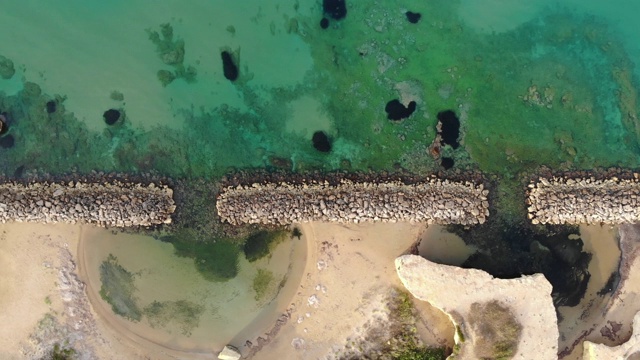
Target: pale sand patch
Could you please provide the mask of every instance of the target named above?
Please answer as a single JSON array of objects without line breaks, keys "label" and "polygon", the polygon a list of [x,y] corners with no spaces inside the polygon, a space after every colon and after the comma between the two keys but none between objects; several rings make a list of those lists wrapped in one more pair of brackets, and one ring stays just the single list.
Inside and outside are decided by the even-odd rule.
[{"label": "pale sand patch", "polygon": [[[345,347],[348,338],[356,338],[365,333],[365,324],[372,319],[384,317],[384,297],[392,287],[403,288],[395,272],[394,259],[409,249],[425,229],[425,225],[404,223],[388,224],[381,223],[369,224],[354,224],[308,223],[298,225],[308,239],[307,262],[299,289],[290,306],[291,318],[281,329],[280,333],[268,343],[255,355],[254,359],[306,359],[329,358],[337,350]],[[417,306],[422,318],[421,325],[425,327],[421,333],[426,344],[434,346],[452,345],[453,329],[446,315],[429,307]],[[428,231],[437,231],[438,227],[432,226]]]},{"label": "pale sand patch", "polygon": [[[81,284],[74,277],[74,260],[81,229],[78,225],[51,224],[45,225],[18,223],[0,224],[0,303],[0,359],[39,359],[50,346],[43,346],[42,341],[49,343],[58,340],[52,338],[64,333],[75,339],[81,359],[146,359],[149,355],[142,349],[137,349],[123,345],[109,336],[105,336],[104,327],[94,321],[91,309],[84,295]],[[54,316],[58,324],[55,329],[48,327],[49,333],[38,332],[38,323],[47,313]],[[33,341],[30,337],[38,333],[39,341]]]},{"label": "pale sand patch", "polygon": [[310,96],[303,96],[289,103],[291,116],[286,120],[285,127],[286,131],[306,138],[311,139],[315,131],[323,131],[330,135],[334,134],[332,122],[328,115],[322,111],[322,104],[317,100]]},{"label": "pale sand patch", "polygon": [[[57,277],[57,272],[54,268],[59,265],[58,256],[58,246],[62,246],[65,242],[73,244],[77,241],[78,233],[78,227],[62,226],[48,226],[17,224],[0,224],[0,325],[0,359],[22,359],[21,348],[20,344],[28,339],[29,335],[33,332],[39,320],[50,311],[61,311],[61,303],[55,284]],[[44,301],[47,297],[52,301],[50,306]]]}]

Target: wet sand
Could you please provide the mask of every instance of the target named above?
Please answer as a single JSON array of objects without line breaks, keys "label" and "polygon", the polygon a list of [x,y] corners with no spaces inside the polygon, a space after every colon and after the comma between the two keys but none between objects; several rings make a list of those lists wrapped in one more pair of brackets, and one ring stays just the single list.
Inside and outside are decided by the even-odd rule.
[{"label": "wet sand", "polygon": [[[580,225],[580,235],[584,243],[583,250],[593,254],[588,270],[591,275],[587,289],[584,296],[579,305],[572,307],[561,307],[557,310],[564,320],[559,323],[561,336],[559,348],[561,352],[568,347],[572,346],[577,339],[586,336],[590,339],[600,335],[597,330],[592,330],[605,320],[604,313],[612,299],[610,292],[601,296],[597,293],[604,288],[612,273],[617,271],[621,253],[618,245],[617,232],[617,227],[593,225]],[[568,353],[565,359],[582,359],[582,345],[578,344],[572,352]]]}]

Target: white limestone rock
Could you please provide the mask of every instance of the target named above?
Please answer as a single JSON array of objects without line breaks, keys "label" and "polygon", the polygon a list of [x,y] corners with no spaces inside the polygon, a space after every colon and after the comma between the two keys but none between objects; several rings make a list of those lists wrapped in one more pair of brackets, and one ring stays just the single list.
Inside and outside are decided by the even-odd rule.
[{"label": "white limestone rock", "polygon": [[556,313],[551,296],[552,286],[542,274],[506,280],[494,278],[484,271],[437,264],[415,255],[405,255],[396,259],[395,263],[398,276],[406,288],[413,296],[430,304],[448,314],[455,326],[459,328],[464,336],[464,341],[456,334],[456,341],[460,347],[460,351],[456,359],[476,359],[475,339],[469,321],[472,304],[485,304],[496,301],[502,306],[510,310],[514,318],[522,326],[520,339],[516,352],[511,359],[522,359],[553,360],[557,359],[559,333],[557,325]]},{"label": "white limestone rock", "polygon": [[242,357],[238,350],[234,347],[230,345],[226,345],[222,351],[218,356],[218,359],[223,360],[238,360]]}]

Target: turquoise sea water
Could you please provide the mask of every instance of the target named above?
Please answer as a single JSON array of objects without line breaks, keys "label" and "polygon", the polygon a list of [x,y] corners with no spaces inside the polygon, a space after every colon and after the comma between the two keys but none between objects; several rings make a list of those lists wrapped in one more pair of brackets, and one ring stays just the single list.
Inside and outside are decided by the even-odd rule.
[{"label": "turquoise sea water", "polygon": [[[231,2],[218,0],[166,1],[159,4],[146,1],[83,1],[47,2],[28,0],[6,2],[0,15],[0,54],[12,62],[16,73],[0,81],[0,113],[4,113],[10,130],[0,137],[0,172],[8,176],[23,176],[34,170],[58,174],[99,170],[137,173],[153,170],[172,177],[202,177],[214,181],[233,169],[264,168],[294,171],[315,170],[389,170],[403,168],[418,174],[444,170],[428,150],[436,135],[437,113],[452,109],[460,119],[462,132],[460,148],[442,147],[442,155],[456,160],[453,169],[478,169],[499,179],[517,179],[518,175],[544,165],[557,169],[590,169],[609,166],[637,168],[640,164],[640,133],[638,91],[640,55],[640,23],[636,18],[640,3],[632,0],[590,1],[515,0],[347,1],[347,17],[321,29],[322,1],[251,0]],[[388,120],[384,105],[395,98],[405,105],[415,100],[417,110],[408,118],[398,122]],[[221,54],[225,50],[238,62],[239,76],[235,83],[224,78]],[[315,131],[325,131],[331,143],[331,152],[321,152],[313,148],[312,137]],[[106,125],[103,113],[111,108],[123,115],[115,125]],[[406,10],[423,15],[415,25],[406,19]]]},{"label": "turquoise sea water", "polygon": [[[14,147],[2,150],[0,169],[7,175],[35,169],[56,173],[97,169],[136,172],[152,169],[171,176],[220,176],[231,168],[278,167],[296,171],[307,169],[391,169],[399,166],[415,172],[438,170],[440,165],[426,151],[435,136],[436,113],[449,108],[456,111],[462,122],[464,148],[442,150],[456,160],[456,167],[472,166],[490,172],[514,174],[540,164],[580,168],[615,165],[636,167],[638,160],[637,87],[640,27],[633,16],[640,6],[633,2],[538,1],[532,2],[463,0],[423,2],[419,1],[349,2],[347,18],[332,22],[326,31],[319,27],[322,11],[320,1],[242,1],[231,6],[219,1],[168,2],[152,6],[143,1],[101,3],[74,1],[58,4],[33,1],[9,2],[0,16],[0,54],[14,62],[15,76],[0,81],[0,110],[8,113]],[[162,23],[171,25],[173,37],[165,46],[184,41],[184,58],[179,64],[167,64],[148,34],[161,31]],[[408,119],[397,123],[387,120],[384,105],[395,97],[406,104],[415,99],[418,110]],[[220,53],[225,49],[239,59],[239,79],[233,83],[224,78]],[[333,145],[330,154],[314,150],[310,138],[316,130],[326,131]],[[189,66],[197,73],[189,81],[180,77],[164,87],[157,75],[159,70],[184,73]],[[122,125],[106,126],[102,113],[112,107],[126,114]],[[521,99],[533,84],[546,103],[529,105]],[[410,24],[403,13],[409,10],[423,14],[418,24]],[[56,100],[57,110],[48,115],[45,102]]]}]

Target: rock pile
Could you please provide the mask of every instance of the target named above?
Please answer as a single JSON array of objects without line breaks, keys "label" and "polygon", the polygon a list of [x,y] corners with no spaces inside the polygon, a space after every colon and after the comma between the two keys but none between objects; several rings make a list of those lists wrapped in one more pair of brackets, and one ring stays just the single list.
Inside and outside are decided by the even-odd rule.
[{"label": "rock pile", "polygon": [[484,223],[489,214],[488,191],[482,186],[469,181],[459,182],[448,180],[442,180],[433,176],[421,182],[406,184],[400,181],[374,182],[355,182],[344,178],[337,184],[330,184],[327,180],[293,184],[286,182],[230,186],[225,188],[217,198],[217,210],[221,219],[235,225],[250,223],[282,225],[299,222],[320,221],[346,223],[411,221],[444,224],[461,224],[468,225]]},{"label": "rock pile", "polygon": [[638,174],[634,174],[633,178],[620,178],[616,176],[602,179],[591,177],[574,178],[566,176],[555,176],[547,178],[541,178],[529,184],[528,197],[528,216],[534,224],[612,224],[635,223],[640,221],[640,182]]},{"label": "rock pile", "polygon": [[0,185],[0,222],[6,222],[73,223],[90,223],[105,227],[110,226],[118,227],[147,226],[170,223],[175,207],[172,197],[173,191],[166,186],[157,186],[153,183],[146,185],[135,183],[126,183],[115,180],[108,182],[74,182],[62,183],[48,182],[24,184],[16,182],[7,182]]}]

